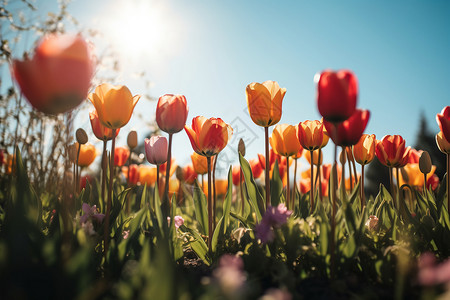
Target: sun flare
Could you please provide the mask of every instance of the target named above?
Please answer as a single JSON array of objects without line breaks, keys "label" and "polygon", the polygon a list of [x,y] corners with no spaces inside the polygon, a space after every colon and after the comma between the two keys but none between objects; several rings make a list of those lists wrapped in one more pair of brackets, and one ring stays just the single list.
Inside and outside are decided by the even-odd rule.
[{"label": "sun flare", "polygon": [[160,2],[148,1],[130,1],[120,0],[113,7],[111,13],[106,14],[108,17],[103,24],[107,36],[115,50],[124,55],[136,58],[144,56],[150,56],[160,50],[164,41],[164,37],[167,36],[168,24],[164,22],[163,13],[163,8]]}]

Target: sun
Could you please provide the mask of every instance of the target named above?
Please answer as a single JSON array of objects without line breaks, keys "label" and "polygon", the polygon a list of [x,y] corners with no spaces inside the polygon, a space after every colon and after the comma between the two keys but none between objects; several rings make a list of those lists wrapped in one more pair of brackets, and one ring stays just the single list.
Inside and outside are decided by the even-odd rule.
[{"label": "sun", "polygon": [[168,25],[163,18],[164,8],[161,1],[146,1],[134,0],[132,1],[121,0],[112,2],[111,11],[104,14],[105,17],[101,25],[106,36],[115,50],[128,57],[138,59],[144,56],[149,57],[158,52],[164,43],[164,39],[167,35]]}]

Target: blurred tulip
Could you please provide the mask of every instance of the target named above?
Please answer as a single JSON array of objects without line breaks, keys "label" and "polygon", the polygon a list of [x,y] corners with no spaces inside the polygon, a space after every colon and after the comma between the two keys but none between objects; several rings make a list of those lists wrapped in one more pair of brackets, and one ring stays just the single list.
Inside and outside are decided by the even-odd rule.
[{"label": "blurred tulip", "polygon": [[15,159],[15,155],[11,154],[7,154],[5,160],[5,173],[8,174],[12,174],[13,170],[13,164],[16,158]]},{"label": "blurred tulip", "polygon": [[115,86],[107,83],[104,83],[96,87],[95,92],[88,95],[89,100],[93,103],[97,112],[100,122],[105,126],[112,129],[118,129],[126,125],[130,119],[135,106],[140,98],[140,95],[132,96],[131,92],[126,86],[120,85]]},{"label": "blurred tulip", "polygon": [[205,156],[198,154],[195,152],[191,155],[191,159],[193,166],[193,167],[196,173],[202,175],[207,173],[208,171],[207,160]]},{"label": "blurred tulip", "polygon": [[[400,178],[399,183],[401,187],[403,184],[407,184],[414,187],[419,188],[423,188],[424,184],[424,176],[422,172],[420,170],[419,164],[417,163],[410,163],[408,164],[404,165],[403,170],[400,174]],[[436,167],[436,166],[432,165],[430,172],[426,175],[430,177],[434,174]]]},{"label": "blurred tulip", "polygon": [[353,155],[355,159],[355,161],[362,165],[364,165],[368,164],[374,159],[375,155],[376,142],[376,138],[374,134],[370,135],[366,134],[363,134],[357,144],[353,146]]},{"label": "blurred tulip", "polygon": [[282,110],[282,102],[287,89],[283,88],[280,88],[277,82],[273,81],[266,81],[261,84],[254,82],[246,86],[246,91],[247,103],[250,116],[254,123],[260,126],[267,127],[277,124],[281,118]]},{"label": "blurred tulip", "polygon": [[430,186],[432,190],[435,191],[439,185],[439,178],[436,174],[432,174],[434,175],[429,176],[427,180],[427,188],[430,188]]},{"label": "blurred tulip", "polygon": [[166,138],[161,136],[152,136],[150,139],[146,138],[144,142],[145,142],[145,149],[147,161],[152,164],[156,165],[160,165],[166,162],[167,161],[168,143]]},{"label": "blurred tulip", "polygon": [[0,149],[0,168],[2,167],[5,162],[5,154],[3,149]]},{"label": "blurred tulip", "polygon": [[95,64],[91,50],[87,43],[80,35],[58,34],[52,34],[43,38],[35,49],[33,58],[31,60],[27,58],[23,61],[13,60],[12,65],[12,74],[20,87],[23,94],[34,108],[42,112],[49,114],[57,114],[66,112],[76,107],[85,99],[90,87],[95,68]]},{"label": "blurred tulip", "polygon": [[370,111],[364,110],[356,109],[353,115],[352,115],[346,120],[337,124],[326,121],[324,121],[324,125],[331,138],[336,145],[343,146],[351,146],[357,143],[361,137],[366,127],[369,120],[370,115]]},{"label": "blurred tulip", "polygon": [[156,180],[156,173],[157,171],[155,167],[145,166],[147,165],[141,165],[139,168],[139,182],[143,185],[147,184],[147,186],[151,186],[155,184]]},{"label": "blurred tulip", "polygon": [[238,186],[240,182],[242,182],[244,181],[244,177],[242,171],[241,172],[241,167],[238,165],[234,166],[233,165],[232,172],[232,179],[233,185]]},{"label": "blurred tulip", "polygon": [[275,127],[269,140],[272,147],[276,153],[280,155],[285,157],[290,156],[297,154],[300,150],[301,146],[297,137],[296,130],[294,126],[286,124],[279,124],[275,126]]},{"label": "blurred tulip", "polygon": [[94,161],[97,154],[97,151],[94,145],[87,143],[81,146],[78,161],[78,166],[82,167],[86,167],[88,166]]},{"label": "blurred tulip", "polygon": [[436,120],[440,128],[440,129],[444,136],[447,142],[450,142],[450,106],[446,106],[446,107],[442,109],[441,113],[436,115]]},{"label": "blurred tulip", "polygon": [[417,150],[413,148],[411,148],[410,151],[408,161],[408,163],[419,163],[419,161],[421,154],[424,151],[420,150]]},{"label": "blurred tulip", "polygon": [[115,147],[114,160],[114,165],[120,167],[122,167],[127,161],[130,154],[130,152],[127,148],[123,147],[117,147],[116,149]]},{"label": "blurred tulip", "polygon": [[[329,135],[327,130],[324,125],[323,130],[323,137],[322,144],[320,148],[323,148],[328,144],[329,140]],[[321,123],[323,123],[323,119],[322,117]]]},{"label": "blurred tulip", "polygon": [[[108,141],[112,139],[113,137],[113,130],[101,124],[98,117],[96,110],[93,110],[93,111],[89,113],[91,125],[94,135],[100,140],[104,141]],[[118,129],[117,128],[115,137],[117,137],[118,133],[119,133],[120,129]]]},{"label": "blurred tulip", "polygon": [[[175,172],[177,168],[177,164],[174,162],[176,161],[175,158],[172,158],[171,161],[169,177],[173,175]],[[167,161],[159,166],[160,170],[160,172],[162,175],[166,175],[167,163]]]},{"label": "blurred tulip", "polygon": [[[223,179],[216,179],[215,183],[216,187],[216,193],[218,196],[222,196],[226,194],[227,192],[228,185],[228,181]],[[206,197],[208,197],[208,184],[206,183],[204,183],[202,189]]]},{"label": "blurred tulip", "polygon": [[441,130],[436,136],[436,143],[440,151],[445,154],[450,154],[450,144],[445,138]]},{"label": "blurred tulip", "polygon": [[[132,186],[137,185],[140,179],[140,168],[139,166],[135,164],[131,164],[129,167],[129,178],[127,178],[127,182]],[[128,176],[128,170],[126,170],[127,175],[125,176]],[[124,168],[126,168],[125,166]]]},{"label": "blurred tulip", "polygon": [[[313,155],[313,164],[316,165],[321,165],[323,162],[323,156],[321,148],[316,150],[312,151]],[[307,160],[310,165],[311,163],[311,153],[310,151],[306,151],[304,155],[305,159]],[[319,159],[319,152],[320,154],[320,162]]]},{"label": "blurred tulip", "polygon": [[313,121],[308,120],[299,123],[297,129],[297,136],[300,143],[303,148],[309,151],[312,151],[320,148],[324,140],[323,136],[323,132],[324,126],[320,121],[316,120]]},{"label": "blurred tulip", "polygon": [[193,184],[197,178],[197,175],[199,174],[196,173],[192,164],[188,164],[190,165],[186,165],[183,169],[183,177],[184,181],[188,184]]},{"label": "blurred tulip", "polygon": [[263,173],[263,169],[264,170],[259,160],[260,159],[250,159],[249,162],[252,172],[254,179],[256,179],[260,177]]},{"label": "blurred tulip", "polygon": [[188,109],[185,96],[179,95],[166,94],[160,97],[157,104],[156,113],[156,121],[160,129],[165,132],[171,134],[177,133],[183,129],[186,123],[188,113]]},{"label": "blurred tulip", "polygon": [[346,70],[342,70],[335,72],[326,70],[320,74],[320,77],[318,83],[318,91],[317,100],[319,112],[326,121],[336,123],[344,121],[352,116],[356,108],[358,92],[358,85],[356,76],[350,71]]},{"label": "blurred tulip", "polygon": [[88,175],[83,175],[82,177],[81,175],[80,184],[80,190],[84,189],[84,187],[85,189],[88,181],[91,186],[93,182],[93,181],[92,177]]},{"label": "blurred tulip", "polygon": [[399,135],[386,135],[382,140],[377,142],[376,149],[375,153],[380,162],[384,165],[388,167],[400,168],[406,165],[408,161],[409,157],[410,147],[405,148],[405,140]]},{"label": "blurred tulip", "polygon": [[220,118],[212,118],[208,119],[202,116],[197,116],[192,121],[192,127],[184,126],[185,130],[189,138],[194,151],[201,155],[208,157],[214,156],[224,149],[227,144],[229,139],[232,135],[233,129]]}]

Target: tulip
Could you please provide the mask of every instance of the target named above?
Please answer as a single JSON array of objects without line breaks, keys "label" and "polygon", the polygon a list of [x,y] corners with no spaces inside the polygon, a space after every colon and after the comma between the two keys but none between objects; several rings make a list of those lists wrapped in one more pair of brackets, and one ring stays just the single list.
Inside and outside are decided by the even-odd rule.
[{"label": "tulip", "polygon": [[427,181],[427,187],[430,188],[430,186],[432,190],[435,191],[439,184],[439,177],[435,174],[434,174],[430,176]]},{"label": "tulip", "polygon": [[357,109],[351,117],[344,121],[338,124],[335,124],[324,120],[324,125],[326,129],[330,134],[331,138],[336,145],[343,146],[351,146],[357,143],[360,139],[367,125],[370,115],[370,111]]},{"label": "tulip", "polygon": [[[322,164],[323,162],[323,157],[321,148],[316,150],[312,151],[312,161],[313,165],[317,165],[318,166]],[[307,160],[310,165],[311,163],[311,153],[310,151],[306,151],[304,155],[305,159]],[[319,157],[320,155],[320,159],[319,161]]]},{"label": "tulip", "polygon": [[179,95],[166,94],[160,97],[157,104],[156,113],[156,121],[158,125],[161,130],[167,133],[172,134],[179,132],[184,128],[187,118],[188,113],[188,109],[185,96]]},{"label": "tulip", "polygon": [[139,168],[139,181],[142,185],[146,184],[147,186],[151,186],[155,184],[157,175],[157,171],[156,168],[144,165],[141,165]]},{"label": "tulip", "polygon": [[91,144],[87,143],[83,145],[81,145],[80,150],[78,161],[78,166],[83,167],[87,167],[94,161],[97,154],[97,152],[95,146]]},{"label": "tulip", "polygon": [[120,130],[118,129],[117,128],[115,136],[113,136],[113,130],[101,124],[101,123],[98,117],[96,110],[93,111],[89,113],[91,125],[94,135],[100,140],[104,141],[108,141],[117,136]]},{"label": "tulip", "polygon": [[120,85],[115,86],[107,83],[104,83],[96,87],[95,92],[88,95],[89,100],[93,103],[97,112],[100,122],[105,126],[112,129],[118,129],[126,125],[130,119],[135,106],[140,99],[140,95],[132,96],[131,92],[126,86]]},{"label": "tulip", "polygon": [[[418,163],[411,163],[404,166],[403,170],[400,174],[399,181],[400,186],[404,185],[402,184],[407,184],[414,187],[419,188],[423,187],[425,182],[423,173],[420,171],[420,167]],[[436,168],[437,167],[433,165],[431,168],[430,172],[427,174],[431,177],[434,173]]]},{"label": "tulip", "polygon": [[364,166],[369,163],[374,159],[375,155],[376,142],[376,138],[374,134],[370,135],[366,134],[363,134],[357,144],[353,146],[353,154],[354,158],[361,166],[361,178],[360,191],[361,207],[365,206],[364,183]]},{"label": "tulip", "polygon": [[[169,172],[169,177],[171,177],[176,171],[177,167],[178,167],[176,163],[176,159],[174,158],[172,158]],[[161,174],[166,175],[167,165],[167,161],[159,166]]]},{"label": "tulip", "polygon": [[145,141],[145,149],[147,161],[152,164],[156,165],[160,165],[166,162],[167,158],[168,143],[166,138],[161,136],[152,136],[150,139],[146,138]]},{"label": "tulip", "polygon": [[357,162],[363,166],[370,163],[374,158],[375,157],[376,139],[375,135],[374,134],[370,135],[366,134],[363,134],[356,145],[353,146],[353,154],[356,161]]},{"label": "tulip", "polygon": [[115,149],[114,158],[114,165],[117,166],[122,167],[127,161],[130,154],[130,152],[127,148],[123,147],[118,147]]},{"label": "tulip", "polygon": [[358,85],[356,76],[351,71],[345,70],[341,70],[336,72],[330,71],[325,71],[321,73],[318,83],[318,89],[317,100],[319,112],[327,122],[338,123],[351,117],[356,109],[358,90]]},{"label": "tulip", "polygon": [[122,169],[123,174],[126,176],[128,183],[131,186],[135,186],[139,182],[140,178],[139,179],[140,173],[140,168],[139,166],[135,164],[131,164],[129,167],[124,166]]},{"label": "tulip", "polygon": [[420,157],[423,151],[421,150],[417,150],[413,148],[410,149],[408,160],[407,163],[419,163]]},{"label": "tulip", "polygon": [[192,127],[185,126],[185,130],[189,138],[194,151],[199,154],[208,157],[214,156],[216,155],[225,148],[232,133],[232,128],[221,119],[219,118],[212,118],[208,119],[202,116],[197,116],[192,121]]},{"label": "tulip", "polygon": [[322,123],[316,120],[314,121],[307,120],[299,123],[297,129],[297,136],[300,143],[303,148],[309,151],[311,151],[321,148],[324,141],[324,135],[323,131],[324,127]]},{"label": "tulip", "polygon": [[211,243],[213,230],[213,205],[211,195],[211,189],[212,185],[211,176],[211,157],[216,155],[223,150],[232,134],[233,129],[220,118],[212,118],[208,119],[202,116],[197,116],[192,121],[192,128],[185,125],[185,130],[189,138],[194,151],[199,154],[207,157],[208,175],[208,235],[209,233],[208,245],[210,252],[213,248]]},{"label": "tulip", "polygon": [[377,142],[376,148],[375,152],[377,157],[382,164],[388,167],[393,167],[398,168],[402,167],[406,165],[409,159],[410,147],[405,148],[405,140],[399,135],[386,135],[382,140]]},{"label": "tulip", "polygon": [[[250,84],[246,87],[246,96],[249,113],[254,123],[265,128],[265,153],[266,159],[269,160],[269,142],[268,127],[277,124],[281,118],[282,108],[282,102],[287,89],[283,88],[280,88],[277,82],[273,81],[266,81],[261,84],[254,82]],[[267,208],[270,204],[270,194],[269,171],[267,168],[265,172],[266,206]]]},{"label": "tulip", "polygon": [[445,154],[450,154],[450,144],[445,138],[441,130],[436,136],[436,143],[440,151]]},{"label": "tulip", "polygon": [[249,113],[254,123],[260,126],[267,127],[277,124],[281,118],[282,108],[282,102],[287,89],[283,88],[280,88],[277,82],[273,81],[266,81],[261,84],[254,82],[246,86],[246,94]]},{"label": "tulip", "polygon": [[260,177],[262,175],[263,171],[264,168],[262,166],[259,160],[260,159],[250,159],[249,162],[252,172],[254,179],[256,179]]},{"label": "tulip", "polygon": [[191,159],[193,166],[193,167],[196,173],[202,175],[206,174],[208,171],[207,161],[206,157],[195,152],[191,155]]},{"label": "tulip", "polygon": [[242,173],[241,168],[238,164],[237,166],[233,166],[232,171],[232,179],[233,185],[238,186],[241,181],[242,183],[244,178]]},{"label": "tulip", "polygon": [[276,153],[282,156],[288,157],[296,154],[301,150],[301,146],[297,138],[296,130],[294,126],[286,124],[278,124],[274,129],[270,138],[270,143],[272,147]]},{"label": "tulip", "polygon": [[440,128],[440,129],[444,136],[448,143],[449,141],[450,143],[450,106],[446,106],[441,112],[441,114],[437,114],[436,116],[436,120]]},{"label": "tulip", "polygon": [[198,174],[196,173],[192,164],[191,164],[184,166],[182,173],[183,171],[183,177],[184,181],[188,184],[193,184],[197,178]]},{"label": "tulip", "polygon": [[[408,163],[411,147],[405,148],[405,140],[399,135],[386,135],[382,140],[377,142],[376,148],[375,152],[377,157],[382,164],[390,168],[390,180],[391,192],[394,196],[394,189],[392,177],[392,168],[397,168],[397,178],[399,178],[399,168],[404,167]],[[397,191],[399,191],[399,182],[397,179]],[[395,206],[395,200],[394,203]]]},{"label": "tulip", "polygon": [[13,60],[12,65],[12,74],[20,87],[23,94],[32,106],[38,110],[47,114],[57,114],[66,112],[76,107],[85,99],[90,87],[95,68],[95,64],[91,50],[87,43],[80,35],[58,34],[52,34],[43,38],[35,49],[33,58],[21,61],[17,60]]}]

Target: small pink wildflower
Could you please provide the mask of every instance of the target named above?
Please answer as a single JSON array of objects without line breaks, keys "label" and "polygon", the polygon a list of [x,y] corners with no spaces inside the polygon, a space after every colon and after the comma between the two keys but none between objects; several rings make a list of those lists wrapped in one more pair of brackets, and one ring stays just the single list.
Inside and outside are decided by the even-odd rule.
[{"label": "small pink wildflower", "polygon": [[[180,215],[179,217],[178,215],[174,217],[174,225],[176,229],[177,229],[184,224],[184,220]],[[171,218],[169,217],[167,217],[167,220],[170,227],[170,222]]]},{"label": "small pink wildflower", "polygon": [[282,203],[275,207],[269,206],[264,215],[261,221],[255,228],[256,233],[256,237],[262,241],[262,243],[272,242],[274,238],[273,228],[278,228],[287,222],[287,220],[292,213],[292,211],[286,209],[286,205]]},{"label": "small pink wildflower", "polygon": [[80,223],[87,223],[85,222],[89,219],[91,219],[99,223],[101,223],[103,220],[105,216],[104,214],[99,214],[95,204],[92,208],[89,204],[83,202],[82,209],[84,213],[84,214],[80,219]]}]

